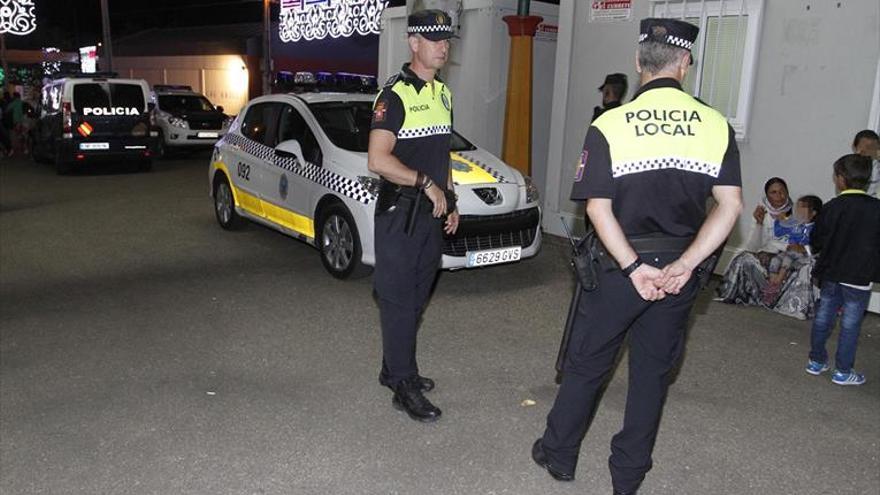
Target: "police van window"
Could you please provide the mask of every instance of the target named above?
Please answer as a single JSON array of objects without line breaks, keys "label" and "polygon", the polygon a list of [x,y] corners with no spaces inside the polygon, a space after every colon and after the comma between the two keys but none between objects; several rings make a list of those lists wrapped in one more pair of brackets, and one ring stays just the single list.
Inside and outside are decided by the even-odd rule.
[{"label": "police van window", "polygon": [[73,106],[75,110],[80,110],[84,108],[97,107],[106,108],[110,107],[110,96],[100,83],[80,83],[74,85],[73,92]]},{"label": "police van window", "polygon": [[322,153],[315,135],[298,110],[289,105],[284,105],[279,123],[278,143],[289,140],[294,139],[298,141],[303,152],[303,159],[315,165],[321,166],[322,162]]},{"label": "police van window", "polygon": [[146,107],[145,102],[145,95],[142,86],[136,84],[114,83],[109,84],[110,89],[112,106],[116,107],[135,108],[142,110]]}]

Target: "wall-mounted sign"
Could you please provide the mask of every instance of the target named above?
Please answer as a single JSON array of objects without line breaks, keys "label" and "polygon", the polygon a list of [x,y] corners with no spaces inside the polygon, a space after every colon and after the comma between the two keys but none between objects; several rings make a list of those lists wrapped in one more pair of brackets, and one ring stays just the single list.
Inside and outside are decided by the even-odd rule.
[{"label": "wall-mounted sign", "polygon": [[36,29],[36,17],[34,0],[0,0],[0,33],[6,33],[14,35],[28,35]]},{"label": "wall-mounted sign", "polygon": [[93,73],[97,71],[97,46],[87,46],[79,48],[81,72],[86,73]]},{"label": "wall-mounted sign", "polygon": [[589,22],[621,22],[630,21],[632,14],[632,0],[593,0],[591,5]]},{"label": "wall-mounted sign", "polygon": [[282,42],[294,42],[302,40],[318,40],[326,38],[342,38],[358,35],[380,34],[380,17],[389,0],[281,0],[279,35]]}]

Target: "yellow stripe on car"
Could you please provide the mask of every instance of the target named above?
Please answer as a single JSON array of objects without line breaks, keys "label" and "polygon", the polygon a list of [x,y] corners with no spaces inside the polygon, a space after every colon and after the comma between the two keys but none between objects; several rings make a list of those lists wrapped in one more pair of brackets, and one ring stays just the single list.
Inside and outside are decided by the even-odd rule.
[{"label": "yellow stripe on car", "polygon": [[269,202],[263,200],[239,188],[235,185],[225,164],[221,162],[214,162],[214,167],[226,175],[232,190],[233,198],[236,205],[253,215],[303,235],[311,239],[315,238],[314,222],[311,218],[298,214]]},{"label": "yellow stripe on car", "polygon": [[450,167],[452,171],[452,178],[454,183],[466,185],[473,184],[498,183],[498,180],[485,170],[473,162],[456,153],[450,153]]}]

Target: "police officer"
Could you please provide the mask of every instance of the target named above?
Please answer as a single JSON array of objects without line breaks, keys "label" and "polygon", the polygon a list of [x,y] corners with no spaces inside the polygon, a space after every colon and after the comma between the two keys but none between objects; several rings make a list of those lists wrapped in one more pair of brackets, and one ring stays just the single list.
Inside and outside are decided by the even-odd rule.
[{"label": "police officer", "polygon": [[[630,103],[604,113],[588,130],[573,188],[572,199],[587,200],[586,211],[600,239],[598,288],[581,296],[564,364],[562,381],[543,436],[532,445],[532,458],[558,481],[573,480],[581,443],[603,382],[608,379],[623,341],[629,335],[629,386],[622,430],[612,438],[609,463],[615,494],[634,494],[652,465],[652,452],[671,375],[683,352],[686,322],[698,290],[697,269],[724,242],[742,209],[739,157],[732,129],[722,115],[681,90],[681,83],[692,61],[690,52],[699,28],[680,20],[648,18],[641,21],[637,65],[641,86]],[[717,205],[706,215],[707,197],[715,198]]]},{"label": "police officer", "polygon": [[458,214],[454,207],[454,196],[449,164],[452,117],[452,96],[448,87],[435,74],[446,63],[453,31],[450,17],[441,10],[422,10],[409,15],[407,28],[411,60],[387,82],[375,101],[368,150],[368,168],[383,178],[376,210],[374,287],[380,311],[383,348],[383,361],[379,381],[393,391],[393,405],[417,421],[430,422],[438,420],[442,412],[422,395],[434,387],[433,380],[420,376],[416,360],[416,342],[418,322],[428,300],[441,261],[443,232],[454,234],[458,225]]},{"label": "police officer", "polygon": [[598,89],[602,94],[603,100],[602,107],[595,106],[591,122],[596,120],[601,114],[608,110],[621,106],[628,88],[628,84],[627,75],[620,73],[616,73],[606,75],[604,82]]}]

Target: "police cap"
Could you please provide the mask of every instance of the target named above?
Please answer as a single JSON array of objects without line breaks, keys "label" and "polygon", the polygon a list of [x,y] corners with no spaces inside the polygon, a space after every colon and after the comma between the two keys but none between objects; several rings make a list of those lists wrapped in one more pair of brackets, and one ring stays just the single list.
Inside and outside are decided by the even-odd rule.
[{"label": "police cap", "polygon": [[629,85],[628,84],[627,76],[622,73],[607,74],[603,83],[598,89],[598,90],[602,91],[605,85],[610,85],[608,84],[624,86],[622,87],[625,88]]},{"label": "police cap", "polygon": [[407,34],[418,34],[431,41],[437,41],[446,40],[455,37],[451,17],[445,12],[441,10],[430,9],[415,12],[408,16]]},{"label": "police cap", "polygon": [[691,51],[694,45],[700,29],[696,26],[687,22],[675,19],[657,18],[646,18],[641,20],[640,29],[639,43],[651,41],[668,44]]}]

